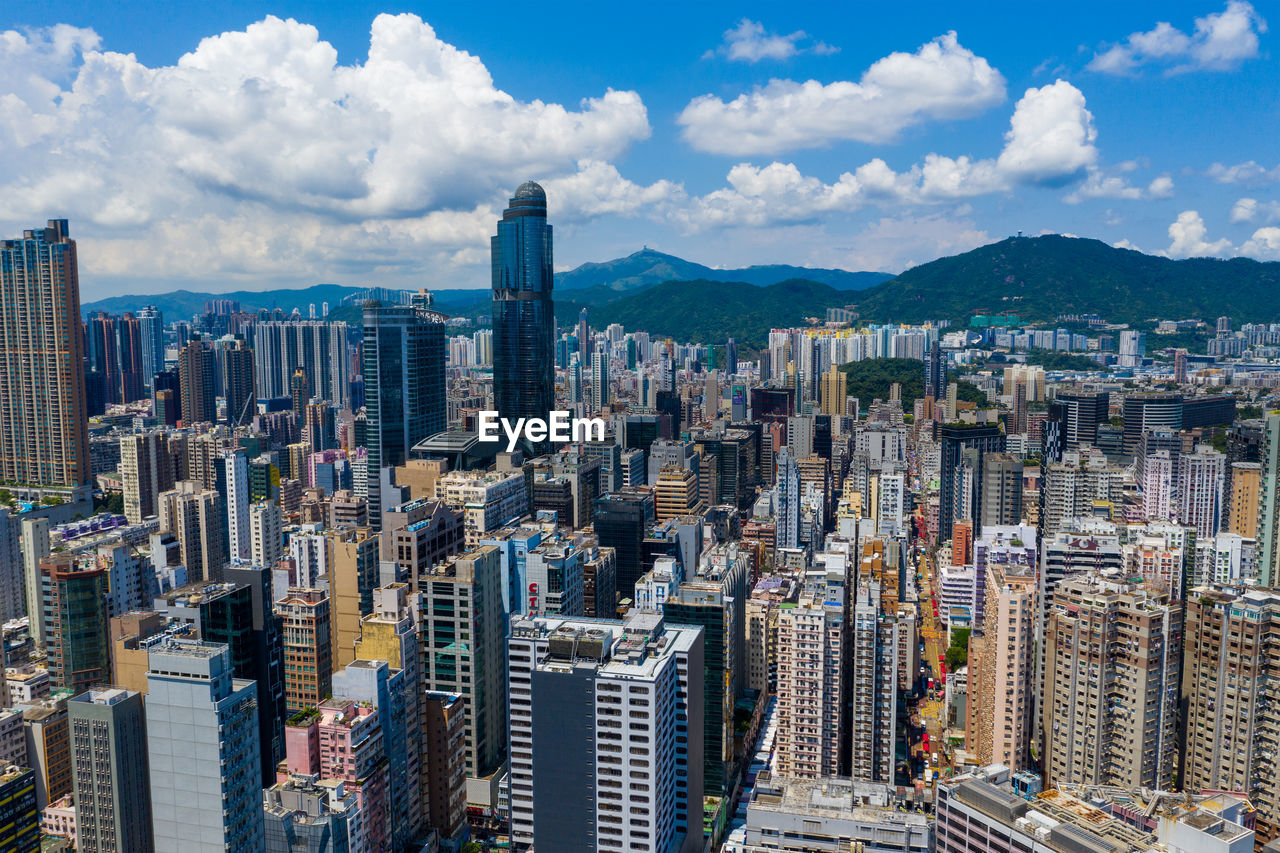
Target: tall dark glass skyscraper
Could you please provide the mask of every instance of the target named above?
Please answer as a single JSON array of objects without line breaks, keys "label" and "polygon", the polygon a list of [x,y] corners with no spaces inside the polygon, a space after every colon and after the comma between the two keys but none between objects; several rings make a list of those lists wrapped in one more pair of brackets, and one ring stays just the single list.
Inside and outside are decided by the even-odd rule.
[{"label": "tall dark glass skyscraper", "polygon": [[382,506],[381,487],[383,469],[404,465],[414,444],[447,428],[445,384],[445,315],[414,306],[384,306],[372,301],[363,308],[364,335],[362,352],[367,422],[366,441],[369,483],[368,504],[370,522],[380,527]]},{"label": "tall dark glass skyscraper", "polygon": [[492,308],[495,406],[500,416],[512,420],[529,417],[546,418],[554,407],[554,341],[552,227],[547,223],[547,204],[544,190],[536,182],[526,182],[518,188],[497,227],[497,235],[491,238],[493,303]]}]

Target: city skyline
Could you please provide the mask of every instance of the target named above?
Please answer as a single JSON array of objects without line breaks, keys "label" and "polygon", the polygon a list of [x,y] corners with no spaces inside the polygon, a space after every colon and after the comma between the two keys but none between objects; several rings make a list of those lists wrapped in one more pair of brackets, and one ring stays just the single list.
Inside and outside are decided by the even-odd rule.
[{"label": "city skyline", "polygon": [[1238,0],[1051,10],[1044,6],[876,8],[461,6],[390,11],[364,2],[278,7],[92,5],[79,0],[0,17],[0,852],[27,853],[845,853],[1280,853],[1280,222],[1270,7]]},{"label": "city skyline", "polygon": [[484,238],[516,185],[531,178],[546,186],[562,238],[561,269],[628,254],[644,244],[716,267],[775,262],[891,272],[1021,231],[1077,234],[1167,255],[1278,257],[1276,170],[1260,140],[1274,137],[1274,114],[1255,105],[1276,81],[1264,8],[1233,0],[1083,14],[1043,27],[1045,13],[1020,7],[1003,17],[939,9],[899,21],[888,12],[699,7],[677,28],[655,15],[627,21],[628,33],[664,49],[622,53],[606,48],[616,20],[566,20],[525,41],[533,12],[515,7],[481,22],[460,9],[434,9],[426,20],[369,6],[290,8],[278,19],[227,8],[148,23],[82,3],[16,13],[0,51],[0,63],[26,73],[0,76],[11,133],[0,139],[9,203],[0,213],[7,234],[54,216],[77,221],[85,302],[112,292],[156,292],[176,285],[224,290],[321,282],[479,289],[487,283]]}]

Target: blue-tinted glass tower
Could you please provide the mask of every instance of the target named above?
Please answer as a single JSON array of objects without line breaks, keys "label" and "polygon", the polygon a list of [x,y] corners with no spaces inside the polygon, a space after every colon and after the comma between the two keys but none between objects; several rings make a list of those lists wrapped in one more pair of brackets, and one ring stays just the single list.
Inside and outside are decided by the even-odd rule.
[{"label": "blue-tinted glass tower", "polygon": [[416,443],[447,428],[447,409],[445,387],[445,315],[417,306],[387,306],[367,302],[363,309],[364,338],[362,352],[367,424],[365,444],[368,452],[368,506],[371,525],[380,527],[383,504],[380,485],[383,469],[404,465]]},{"label": "blue-tinted glass tower", "polygon": [[492,305],[495,407],[501,416],[514,423],[517,418],[547,418],[554,407],[554,338],[552,228],[547,222],[546,192],[535,182],[526,182],[518,188],[497,227],[497,235],[491,238],[493,301]]}]

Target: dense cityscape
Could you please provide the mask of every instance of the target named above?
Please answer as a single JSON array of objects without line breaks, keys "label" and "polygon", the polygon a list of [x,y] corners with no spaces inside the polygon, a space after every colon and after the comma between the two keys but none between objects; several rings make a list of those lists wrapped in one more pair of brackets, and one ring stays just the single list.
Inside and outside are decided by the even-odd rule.
[{"label": "dense cityscape", "polygon": [[[213,302],[194,318],[165,318],[157,308],[81,317],[73,224],[57,219],[0,244],[4,376],[0,405],[0,581],[4,644],[0,850],[126,851],[765,850],[1247,850],[1280,831],[1277,765],[1280,571],[1280,414],[1264,414],[1280,379],[1272,364],[1280,329],[1216,318],[1206,354],[1147,355],[1160,336],[1206,325],[1198,319],[1161,320],[1149,335],[1093,316],[1061,318],[1069,328],[1023,327],[1015,316],[974,316],[969,327],[861,325],[853,310],[834,308],[802,328],[772,329],[764,349],[678,342],[616,325],[556,327],[547,194],[531,181],[517,189],[492,238],[492,315],[482,326],[435,311],[430,291],[356,293],[359,324]],[[484,433],[478,422],[543,420],[559,411],[604,432],[553,443],[547,429]],[[870,400],[849,395],[851,367],[907,366]],[[1084,368],[1045,369],[1042,355],[1075,353]]]},{"label": "dense cityscape", "polygon": [[318,25],[224,8],[175,8],[143,26],[129,9],[83,7],[33,27],[16,8],[0,40],[0,853],[1280,853],[1280,200],[1280,168],[1243,158],[1274,134],[1274,84],[1262,15],[1245,0],[1155,23],[1141,3],[1046,23],[1043,8],[972,19],[971,43],[1000,54],[1003,73],[960,42],[949,10],[773,9],[787,30],[696,3],[675,23],[657,9],[630,20],[511,8],[487,17],[442,3],[437,20],[379,12],[366,34],[340,31],[364,11],[317,6]]}]

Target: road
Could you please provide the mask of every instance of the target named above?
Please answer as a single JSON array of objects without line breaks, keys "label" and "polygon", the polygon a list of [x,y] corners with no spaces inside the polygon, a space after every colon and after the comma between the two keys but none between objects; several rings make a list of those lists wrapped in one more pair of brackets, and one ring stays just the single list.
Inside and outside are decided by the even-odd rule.
[{"label": "road", "polygon": [[936,560],[926,549],[920,559],[922,581],[920,603],[920,615],[921,635],[924,645],[922,661],[933,675],[936,694],[939,698],[926,696],[916,708],[929,736],[931,752],[937,752],[943,743],[943,737],[946,726],[945,707],[942,697],[944,688],[940,677],[941,669],[939,659],[946,651],[946,630],[936,614]]}]

